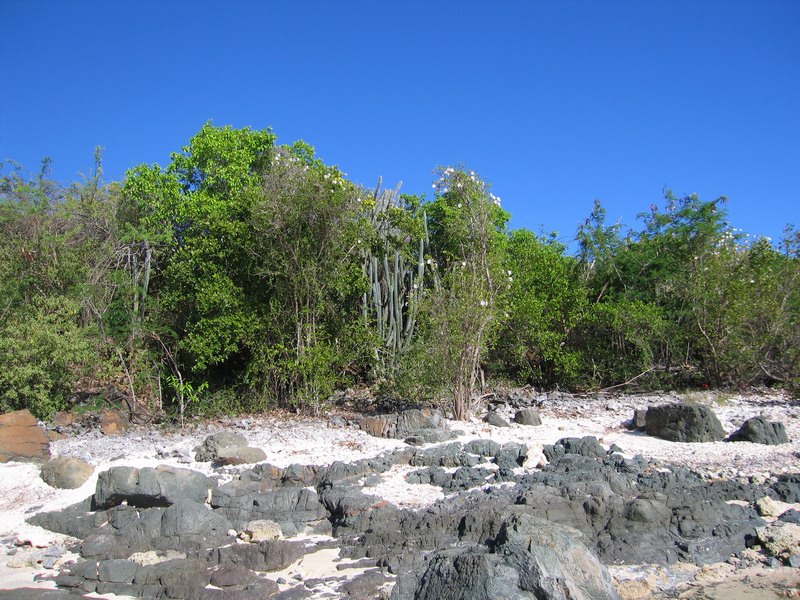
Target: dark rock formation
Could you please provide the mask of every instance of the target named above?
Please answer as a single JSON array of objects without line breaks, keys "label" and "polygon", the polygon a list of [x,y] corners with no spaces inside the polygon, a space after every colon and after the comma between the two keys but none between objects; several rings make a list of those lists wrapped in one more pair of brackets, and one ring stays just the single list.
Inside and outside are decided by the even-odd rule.
[{"label": "dark rock formation", "polygon": [[510,427],[510,424],[498,414],[494,411],[490,411],[484,419],[485,422],[493,426],[498,427]]},{"label": "dark rock formation", "polygon": [[717,417],[709,407],[698,404],[670,404],[648,408],[645,418],[645,428],[648,435],[676,442],[709,442],[720,441],[725,438],[725,433]]},{"label": "dark rock formation", "polygon": [[209,490],[216,486],[215,482],[202,474],[191,470],[161,465],[155,468],[112,467],[99,475],[94,498],[96,505],[101,508],[108,508],[126,502],[130,505],[140,507],[167,506],[179,499],[188,499],[201,503],[206,502]]},{"label": "dark rock formation", "polygon": [[759,416],[746,420],[738,430],[729,436],[728,441],[736,442],[743,441],[768,445],[777,445],[789,442],[784,425],[778,422],[769,422],[763,416]]},{"label": "dark rock formation", "polygon": [[[754,501],[768,495],[791,503],[800,500],[800,474],[783,474],[771,485],[744,484],[734,481],[707,481],[683,468],[659,469],[641,457],[629,459],[603,448],[595,438],[565,438],[547,449],[551,462],[543,470],[520,474],[513,469],[525,461],[527,447],[476,439],[467,444],[451,443],[425,449],[407,448],[373,458],[321,467],[293,465],[284,469],[261,463],[218,488],[198,473],[187,475],[181,469],[111,470],[100,475],[96,496],[62,511],[35,515],[29,522],[79,538],[81,559],[57,577],[58,585],[76,590],[119,593],[148,597],[201,598],[270,597],[277,589],[254,573],[284,568],[305,554],[326,547],[338,547],[343,557],[358,560],[359,566],[380,568],[340,593],[369,599],[391,574],[400,575],[397,597],[421,597],[564,598],[567,590],[573,597],[605,597],[607,579],[580,543],[588,547],[604,564],[691,561],[699,564],[723,560],[744,549],[763,523],[753,507],[727,503],[731,500]],[[362,491],[363,482],[376,482],[394,465],[414,465],[408,481],[430,483],[456,493],[424,510],[400,509]],[[288,539],[263,539],[235,544],[228,530],[242,530],[257,519],[278,522],[285,536],[304,531],[333,533],[336,540],[314,543]],[[281,598],[307,597],[321,582],[305,581],[277,595]],[[156,551],[166,562],[144,566],[130,560],[133,552]],[[464,585],[444,589],[448,576]],[[212,490],[211,506],[204,502],[210,486]]]},{"label": "dark rock formation", "polygon": [[542,424],[541,418],[538,410],[531,408],[526,408],[517,411],[514,416],[515,423],[530,426],[538,426]]},{"label": "dark rock formation", "polygon": [[412,409],[397,413],[363,417],[359,422],[360,429],[375,437],[403,439],[431,435],[430,430],[443,430],[445,422],[444,418],[439,411],[427,409]]},{"label": "dark rock formation", "polygon": [[581,541],[582,535],[576,530],[523,514],[512,514],[504,522],[490,549],[484,546],[475,546],[465,549],[445,550],[434,553],[423,572],[401,576],[391,595],[392,600],[429,600],[466,599],[484,600],[507,599],[556,600],[619,600],[607,570]]}]

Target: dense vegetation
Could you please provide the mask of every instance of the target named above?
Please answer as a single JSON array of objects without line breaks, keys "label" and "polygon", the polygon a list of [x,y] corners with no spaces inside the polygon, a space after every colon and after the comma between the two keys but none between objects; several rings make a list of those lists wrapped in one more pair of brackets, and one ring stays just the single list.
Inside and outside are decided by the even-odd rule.
[{"label": "dense vegetation", "polygon": [[0,167],[0,411],[29,408],[40,417],[98,393],[124,399],[139,417],[263,410],[273,406],[320,412],[337,387],[366,384],[383,396],[448,403],[457,418],[466,418],[484,380],[573,389],[779,385],[796,388],[800,379],[800,233],[788,227],[780,244],[747,236],[727,224],[723,199],[666,196],[663,210],[651,205],[638,230],[607,224],[600,202],[577,232],[575,256],[554,238],[507,227],[509,215],[478,174],[463,168],[440,168],[432,200],[388,190],[359,188],[335,167],[322,164],[308,144],[277,145],[273,132],[206,125],[166,166],[140,165],[118,183],[104,183],[99,153],[92,178],[65,188],[49,179],[46,160],[39,176],[29,177],[14,163]]}]

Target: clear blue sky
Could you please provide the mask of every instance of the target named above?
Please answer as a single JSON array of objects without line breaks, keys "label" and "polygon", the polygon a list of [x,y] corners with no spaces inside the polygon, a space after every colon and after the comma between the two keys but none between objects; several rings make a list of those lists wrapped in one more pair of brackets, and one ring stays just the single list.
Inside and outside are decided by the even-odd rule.
[{"label": "clear blue sky", "polygon": [[637,226],[635,215],[660,202],[665,186],[680,195],[698,192],[705,200],[726,194],[732,223],[750,233],[778,238],[786,222],[800,223],[800,1],[532,1],[206,2],[117,2],[0,0],[0,55],[4,61],[0,86],[0,159],[13,158],[34,172],[43,156],[53,157],[55,178],[67,182],[92,169],[94,146],[104,146],[107,179],[121,179],[126,169],[143,162],[163,164],[210,118],[217,125],[272,127],[283,143],[306,139],[327,163],[339,165],[354,181],[372,187],[380,175],[392,187],[402,179],[405,193],[430,193],[434,166],[463,163],[488,179],[513,217],[512,226],[559,231],[564,240],[571,237],[598,197],[607,206],[609,219]]}]

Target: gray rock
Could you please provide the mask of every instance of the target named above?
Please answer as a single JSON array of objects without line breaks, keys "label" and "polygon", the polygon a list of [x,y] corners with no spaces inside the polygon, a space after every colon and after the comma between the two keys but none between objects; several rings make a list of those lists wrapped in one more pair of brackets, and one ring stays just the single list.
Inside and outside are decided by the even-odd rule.
[{"label": "gray rock", "polygon": [[728,438],[729,441],[736,442],[744,441],[761,444],[770,445],[779,445],[789,442],[784,425],[779,422],[769,422],[763,416],[759,416],[746,420],[741,427]]},{"label": "gray rock", "polygon": [[222,465],[235,465],[257,463],[267,459],[266,453],[262,449],[254,447],[244,446],[233,447],[233,445],[217,449],[217,457],[213,462]]},{"label": "gray rock", "polygon": [[376,437],[404,439],[413,436],[420,435],[421,430],[434,429],[442,429],[445,423],[444,418],[439,411],[427,409],[422,410],[412,409],[399,413],[364,417],[359,422],[359,428]]},{"label": "gray rock", "polygon": [[646,417],[647,409],[635,409],[633,417],[631,423],[633,429],[640,430],[644,430],[646,426]]},{"label": "gray rock", "polygon": [[207,506],[188,499],[180,499],[165,510],[161,519],[160,533],[165,538],[181,538],[180,548],[186,547],[187,542],[198,542],[227,540],[227,533],[232,527],[231,523],[219,512],[211,510]]},{"label": "gray rock", "polygon": [[225,564],[220,566],[211,573],[210,582],[214,586],[222,588],[227,588],[237,586],[249,585],[256,582],[258,578],[256,573],[242,565],[230,564]]},{"label": "gray rock", "polygon": [[228,483],[213,491],[211,503],[216,512],[226,517],[235,528],[242,529],[249,521],[260,520],[270,520],[279,524],[285,536],[290,536],[310,528],[315,529],[327,522],[328,514],[315,491],[298,487],[287,487],[261,492],[252,492],[240,493],[236,487]]},{"label": "gray rock", "polygon": [[228,448],[244,447],[248,446],[247,440],[243,435],[238,433],[225,431],[209,435],[197,450],[195,456],[196,462],[216,462],[219,458],[219,449]]},{"label": "gray rock", "polygon": [[493,440],[485,439],[473,440],[464,445],[464,451],[468,453],[486,457],[493,457],[499,452],[501,447],[499,443]]},{"label": "gray rock", "polygon": [[96,505],[101,508],[106,508],[126,502],[130,505],[139,507],[168,506],[180,499],[188,499],[202,504],[207,500],[209,490],[216,487],[216,482],[199,472],[170,466],[161,465],[155,468],[112,467],[99,475],[94,498]]},{"label": "gray rock", "polygon": [[572,437],[559,439],[554,445],[544,445],[543,452],[547,460],[551,462],[566,455],[571,454],[593,458],[604,458],[607,452],[595,437],[591,436],[586,436],[582,438]]},{"label": "gray rock", "polygon": [[527,457],[528,449],[526,445],[514,442],[508,442],[502,446],[495,456],[495,463],[502,469],[513,469],[522,465]]},{"label": "gray rock", "polygon": [[711,408],[698,404],[670,404],[648,408],[646,415],[646,431],[649,435],[676,442],[709,442],[720,441],[725,438],[725,433],[718,419]]},{"label": "gray rock", "polygon": [[542,424],[541,418],[538,410],[531,408],[526,408],[519,410],[515,413],[514,418],[515,423],[530,426],[538,426]]},{"label": "gray rock", "polygon": [[510,427],[509,423],[494,411],[490,411],[484,419],[485,422],[493,426],[498,427]]},{"label": "gray rock", "polygon": [[52,487],[62,489],[75,489],[79,488],[87,481],[94,471],[94,467],[90,464],[78,458],[67,456],[60,456],[47,461],[42,467],[40,475],[43,481]]},{"label": "gray rock", "polygon": [[442,442],[452,440],[459,436],[460,432],[442,429],[421,429],[416,434],[409,437],[404,440],[407,444],[414,446],[420,446],[425,444]]},{"label": "gray rock", "polygon": [[401,576],[391,595],[392,600],[588,600],[620,600],[607,570],[582,543],[582,535],[576,530],[523,514],[509,516],[502,527],[491,553],[484,547],[449,549],[435,553],[421,573]]},{"label": "gray rock", "polygon": [[140,565],[133,561],[121,559],[113,559],[111,560],[103,560],[98,563],[98,577],[100,581],[118,583],[132,583],[138,570]]}]

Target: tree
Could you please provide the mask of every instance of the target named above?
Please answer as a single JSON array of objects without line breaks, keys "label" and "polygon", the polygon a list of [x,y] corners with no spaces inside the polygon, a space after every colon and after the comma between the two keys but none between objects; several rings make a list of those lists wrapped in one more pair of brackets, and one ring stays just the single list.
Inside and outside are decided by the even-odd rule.
[{"label": "tree", "polygon": [[428,333],[426,338],[432,361],[436,362],[441,384],[449,391],[455,420],[466,420],[472,415],[475,391],[480,375],[481,360],[487,351],[502,309],[502,296],[511,284],[503,264],[508,213],[500,207],[500,200],[490,192],[487,184],[474,172],[449,167],[438,169],[439,179],[435,185],[437,196],[428,208],[432,258],[440,276],[427,296]]},{"label": "tree", "polygon": [[539,386],[570,385],[578,379],[581,366],[581,355],[571,344],[574,329],[584,315],[588,307],[587,289],[577,274],[577,261],[565,254],[565,247],[551,238],[539,237],[532,232],[523,229],[511,232],[508,247],[508,274],[511,285],[507,295],[506,314],[498,341],[492,351],[496,361],[504,365],[517,378]]}]

